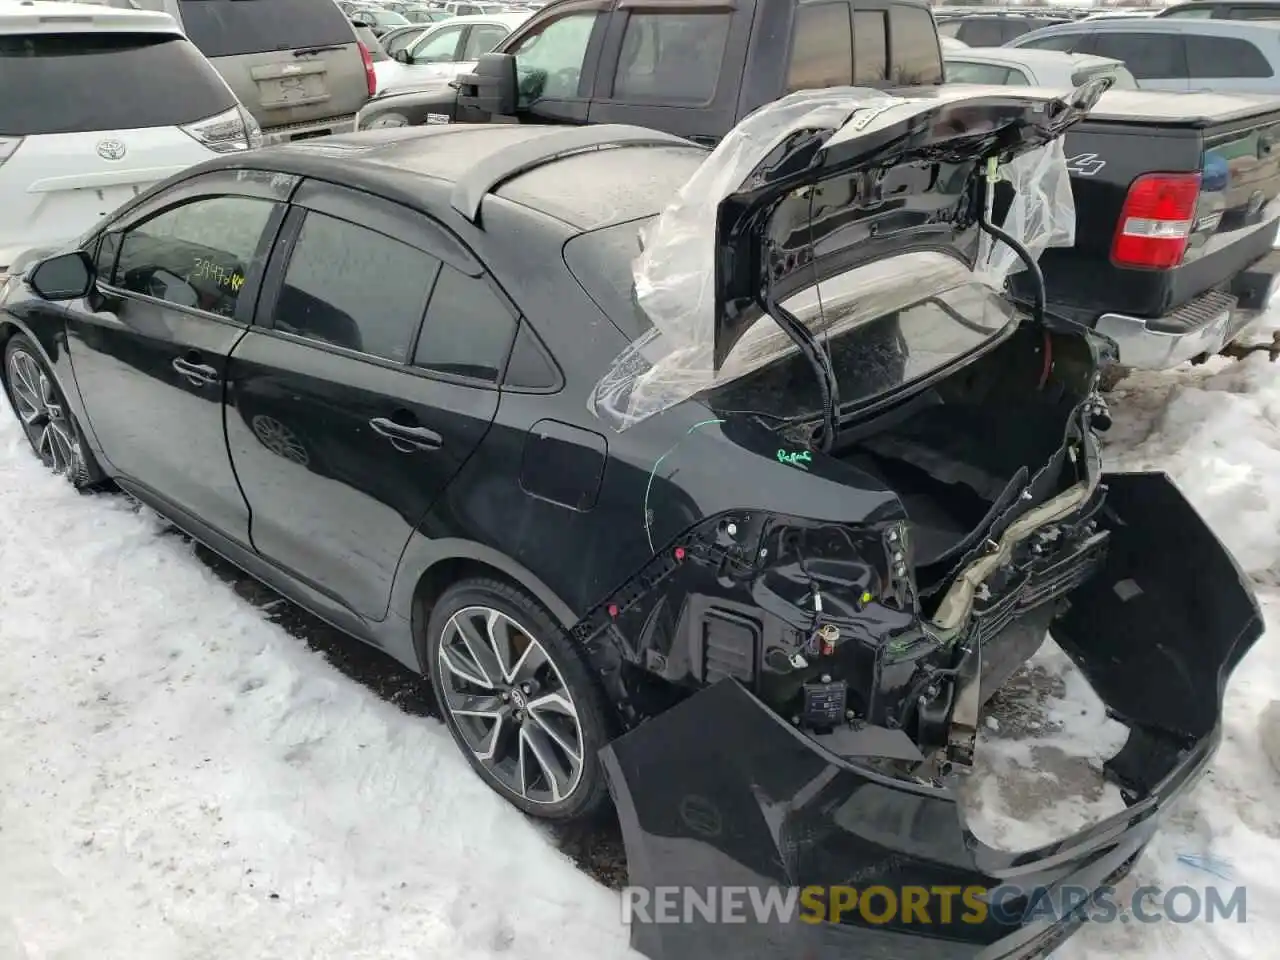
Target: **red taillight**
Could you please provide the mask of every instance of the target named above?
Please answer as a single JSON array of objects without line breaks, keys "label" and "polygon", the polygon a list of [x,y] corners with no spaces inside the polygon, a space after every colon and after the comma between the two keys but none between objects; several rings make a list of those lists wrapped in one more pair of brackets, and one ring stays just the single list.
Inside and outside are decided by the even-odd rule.
[{"label": "red taillight", "polygon": [[375,95],[377,84],[377,79],[372,58],[370,52],[363,42],[358,42],[359,49],[365,71],[368,95],[371,97]]},{"label": "red taillight", "polygon": [[1181,262],[1192,230],[1201,182],[1200,174],[1149,174],[1137,178],[1129,188],[1112,246],[1111,258],[1116,265],[1160,269],[1170,268]]}]

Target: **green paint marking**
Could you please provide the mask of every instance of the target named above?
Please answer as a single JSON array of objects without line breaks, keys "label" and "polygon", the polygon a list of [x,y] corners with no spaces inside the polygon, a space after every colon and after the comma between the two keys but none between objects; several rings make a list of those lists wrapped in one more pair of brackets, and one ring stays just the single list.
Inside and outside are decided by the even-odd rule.
[{"label": "green paint marking", "polygon": [[790,453],[780,448],[777,452],[776,457],[779,463],[791,465],[807,471],[808,467],[807,464],[811,462],[812,456],[809,451],[801,451]]}]

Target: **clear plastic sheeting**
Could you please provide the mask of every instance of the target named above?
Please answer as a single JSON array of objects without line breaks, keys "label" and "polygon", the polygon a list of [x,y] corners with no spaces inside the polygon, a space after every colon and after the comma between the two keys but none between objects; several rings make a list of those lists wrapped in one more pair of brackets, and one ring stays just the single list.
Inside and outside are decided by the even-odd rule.
[{"label": "clear plastic sheeting", "polygon": [[[1050,143],[1018,156],[1000,168],[999,176],[1014,188],[1014,199],[1003,221],[996,224],[1024,245],[1037,262],[1047,248],[1070,247],[1075,244],[1076,214],[1062,137]],[[1013,249],[983,233],[981,251],[975,265],[975,273],[981,281],[1001,290],[1007,277],[1026,267]]]},{"label": "clear plastic sheeting", "polygon": [[[976,92],[906,99],[863,87],[801,91],[766,106],[747,117],[724,138],[641,237],[642,252],[633,265],[634,296],[654,327],[630,345],[594,389],[587,404],[594,414],[620,431],[708,388],[730,381],[798,349],[776,323],[766,316],[749,329],[717,372],[713,361],[716,325],[715,261],[717,210],[725,197],[761,186],[750,179],[760,163],[789,138],[800,131],[832,129],[826,149],[957,100],[981,98]],[[817,289],[782,304],[815,329],[821,324],[829,337],[947,289],[976,282],[999,290],[1021,262],[1008,246],[983,243],[973,272],[943,253],[897,256],[856,270],[858,289],[834,318],[823,316],[831,307],[827,286],[838,282],[847,289],[846,276],[825,282]],[[997,223],[1038,257],[1049,246],[1070,246],[1074,241],[1075,210],[1060,139],[1017,157],[998,171],[1015,191],[1007,214]],[[1059,93],[1022,91],[1029,99],[1054,100]]]}]

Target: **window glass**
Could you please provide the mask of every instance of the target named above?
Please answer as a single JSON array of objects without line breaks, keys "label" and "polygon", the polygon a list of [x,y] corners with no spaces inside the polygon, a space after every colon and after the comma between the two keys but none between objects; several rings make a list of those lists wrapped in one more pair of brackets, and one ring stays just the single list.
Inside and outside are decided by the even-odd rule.
[{"label": "window glass", "polygon": [[425,31],[421,30],[406,30],[381,44],[388,55],[394,56],[400,49],[406,49],[419,40]]},{"label": "window glass", "polygon": [[505,28],[497,25],[482,25],[473,25],[466,41],[461,59],[465,61],[477,61],[481,54],[491,51],[507,36],[509,31]]},{"label": "window glass", "polygon": [[887,17],[884,12],[855,10],[853,15],[854,33],[854,85],[881,85],[887,81],[888,41]]},{"label": "window glass", "polygon": [[1193,78],[1263,78],[1273,76],[1273,72],[1266,58],[1253,43],[1242,39],[1223,37],[1188,35],[1186,39],[1186,56],[1189,76]]},{"label": "window glass", "polygon": [[848,3],[838,2],[815,5],[801,5],[796,11],[790,62],[786,89],[790,92],[802,89],[817,89],[834,86],[850,85],[853,81],[853,37]]},{"label": "window glass", "polygon": [[271,201],[250,197],[224,196],[199,199],[170,209],[122,233],[120,252],[111,283],[126,290],[231,318],[246,276],[256,264],[261,238],[275,205]]},{"label": "window glass", "polygon": [[628,18],[613,89],[615,99],[657,99],[668,102],[680,100],[704,104],[714,97],[732,17],[729,13],[672,13],[633,13]]},{"label": "window glass", "polygon": [[1093,54],[1122,60],[1136,79],[1180,79],[1188,76],[1184,53],[1182,35],[1128,32],[1120,33],[1099,32],[1094,38]]},{"label": "window glass", "polygon": [[559,375],[545,351],[529,328],[528,323],[521,323],[504,378],[504,387],[511,388],[540,389],[552,389],[559,384]]},{"label": "window glass", "polygon": [[1280,20],[1280,9],[1272,7],[1249,8],[1235,7],[1227,11],[1226,19],[1262,21],[1273,21]]},{"label": "window glass", "polygon": [[956,37],[970,46],[986,47],[1003,45],[1004,35],[1001,21],[993,19],[981,18],[976,18],[965,21]]},{"label": "window glass", "polygon": [[999,85],[1005,84],[1008,80],[1010,71],[1008,67],[958,60],[947,60],[946,65],[946,78],[948,82]]},{"label": "window glass", "polygon": [[235,106],[235,99],[211,64],[187,41],[171,34],[85,33],[0,35],[0,135],[16,136],[118,130],[181,125],[214,116]]},{"label": "window glass", "polygon": [[1169,13],[1160,15],[1174,18],[1201,19],[1208,19],[1212,17],[1213,10],[1207,6],[1202,7],[1189,7],[1177,10],[1170,11]]},{"label": "window glass", "polygon": [[432,32],[411,49],[412,59],[418,63],[453,62],[461,35],[464,28],[460,26],[451,26],[439,29]]},{"label": "window glass", "polygon": [[190,40],[208,57],[214,57],[350,44],[354,41],[349,21],[333,3],[317,3],[312,0],[179,0],[178,7],[183,28]]},{"label": "window glass", "polygon": [[1079,33],[1061,33],[1020,42],[1016,45],[1021,48],[1048,50],[1067,52],[1071,52],[1082,39],[1084,35]]},{"label": "window glass", "polygon": [[895,5],[890,10],[890,37],[891,43],[890,80],[897,85],[927,85],[942,83],[942,63],[938,40],[930,14],[924,8]]},{"label": "window glass", "polygon": [[[937,28],[938,35],[958,39],[958,33],[964,21],[953,19],[939,23]],[[855,13],[855,18],[860,14]]]},{"label": "window glass", "polygon": [[519,86],[519,102],[523,107],[540,98],[560,99],[577,97],[581,75],[591,34],[598,15],[594,10],[568,14],[544,21],[534,27],[532,32],[523,37],[511,51],[516,60]]},{"label": "window glass", "polygon": [[394,361],[405,362],[413,334],[421,321],[429,290],[439,263],[435,258],[397,240],[356,225],[312,211],[307,215],[291,255],[273,318],[276,329]]},{"label": "window glass", "polygon": [[442,266],[428,306],[426,317],[414,356],[414,365],[427,369],[494,382],[500,375],[516,331],[516,320],[484,278],[467,276],[446,264]]}]

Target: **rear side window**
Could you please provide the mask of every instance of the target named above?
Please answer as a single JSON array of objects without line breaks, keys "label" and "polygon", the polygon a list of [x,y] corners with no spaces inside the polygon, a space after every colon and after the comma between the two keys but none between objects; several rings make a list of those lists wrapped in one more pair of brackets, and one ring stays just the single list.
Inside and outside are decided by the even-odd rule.
[{"label": "rear side window", "polygon": [[1021,48],[1072,52],[1080,43],[1085,35],[1078,33],[1065,33],[1041,37],[1016,44]]},{"label": "rear side window", "polygon": [[883,11],[869,10],[856,10],[854,14],[854,85],[878,85],[886,82],[888,74],[888,35],[887,16]]},{"label": "rear side window", "polygon": [[311,211],[307,215],[294,245],[274,313],[274,329],[389,360],[407,362],[410,343],[426,308],[427,296],[440,264],[438,260],[415,248],[364,227]]},{"label": "rear side window", "polygon": [[1243,39],[1223,37],[1188,35],[1186,39],[1186,50],[1188,73],[1192,79],[1217,78],[1264,78],[1273,76],[1273,71],[1266,58],[1255,45]]},{"label": "rear side window", "polygon": [[1180,79],[1188,76],[1182,35],[1128,32],[1099,32],[1094,38],[1093,54],[1121,60],[1137,80],[1152,79]]},{"label": "rear side window", "polygon": [[213,116],[232,108],[237,103],[223,80],[193,46],[183,39],[169,34],[79,33],[0,37],[0,135],[18,136],[182,125]]},{"label": "rear side window", "polygon": [[917,7],[894,5],[890,11],[890,81],[897,85],[927,85],[942,83],[942,64],[939,45],[932,18],[927,10]]},{"label": "rear side window", "polygon": [[713,98],[726,46],[731,18],[729,13],[635,13],[628,17],[612,95],[617,99],[651,99],[705,103]]},{"label": "rear side window", "polygon": [[796,11],[787,84],[787,92],[805,89],[818,89],[833,86],[850,85],[853,81],[853,38],[848,4],[843,2],[799,6]]},{"label": "rear side window", "polygon": [[1002,45],[1005,39],[1002,20],[977,18],[964,21],[956,37],[970,46],[978,46],[985,47]]},{"label": "rear side window", "polygon": [[477,60],[481,54],[491,51],[509,34],[503,26],[481,24],[472,27],[463,49],[462,60],[467,61]]},{"label": "rear side window", "polygon": [[497,382],[516,334],[516,320],[484,278],[468,276],[445,264],[441,267],[439,277],[432,292],[426,316],[413,359],[414,365],[429,370],[491,382]]},{"label": "rear side window", "polygon": [[946,78],[948,82],[999,85],[1003,85],[1008,82],[1011,70],[1007,67],[964,61],[947,61],[946,66]]},{"label": "rear side window", "polygon": [[1280,20],[1280,9],[1266,7],[1248,8],[1235,7],[1227,11],[1226,19],[1262,21],[1273,21]]},{"label": "rear side window", "polygon": [[179,0],[179,8],[183,26],[190,40],[210,58],[253,53],[302,49],[355,43],[350,23],[334,3],[315,0]]}]

